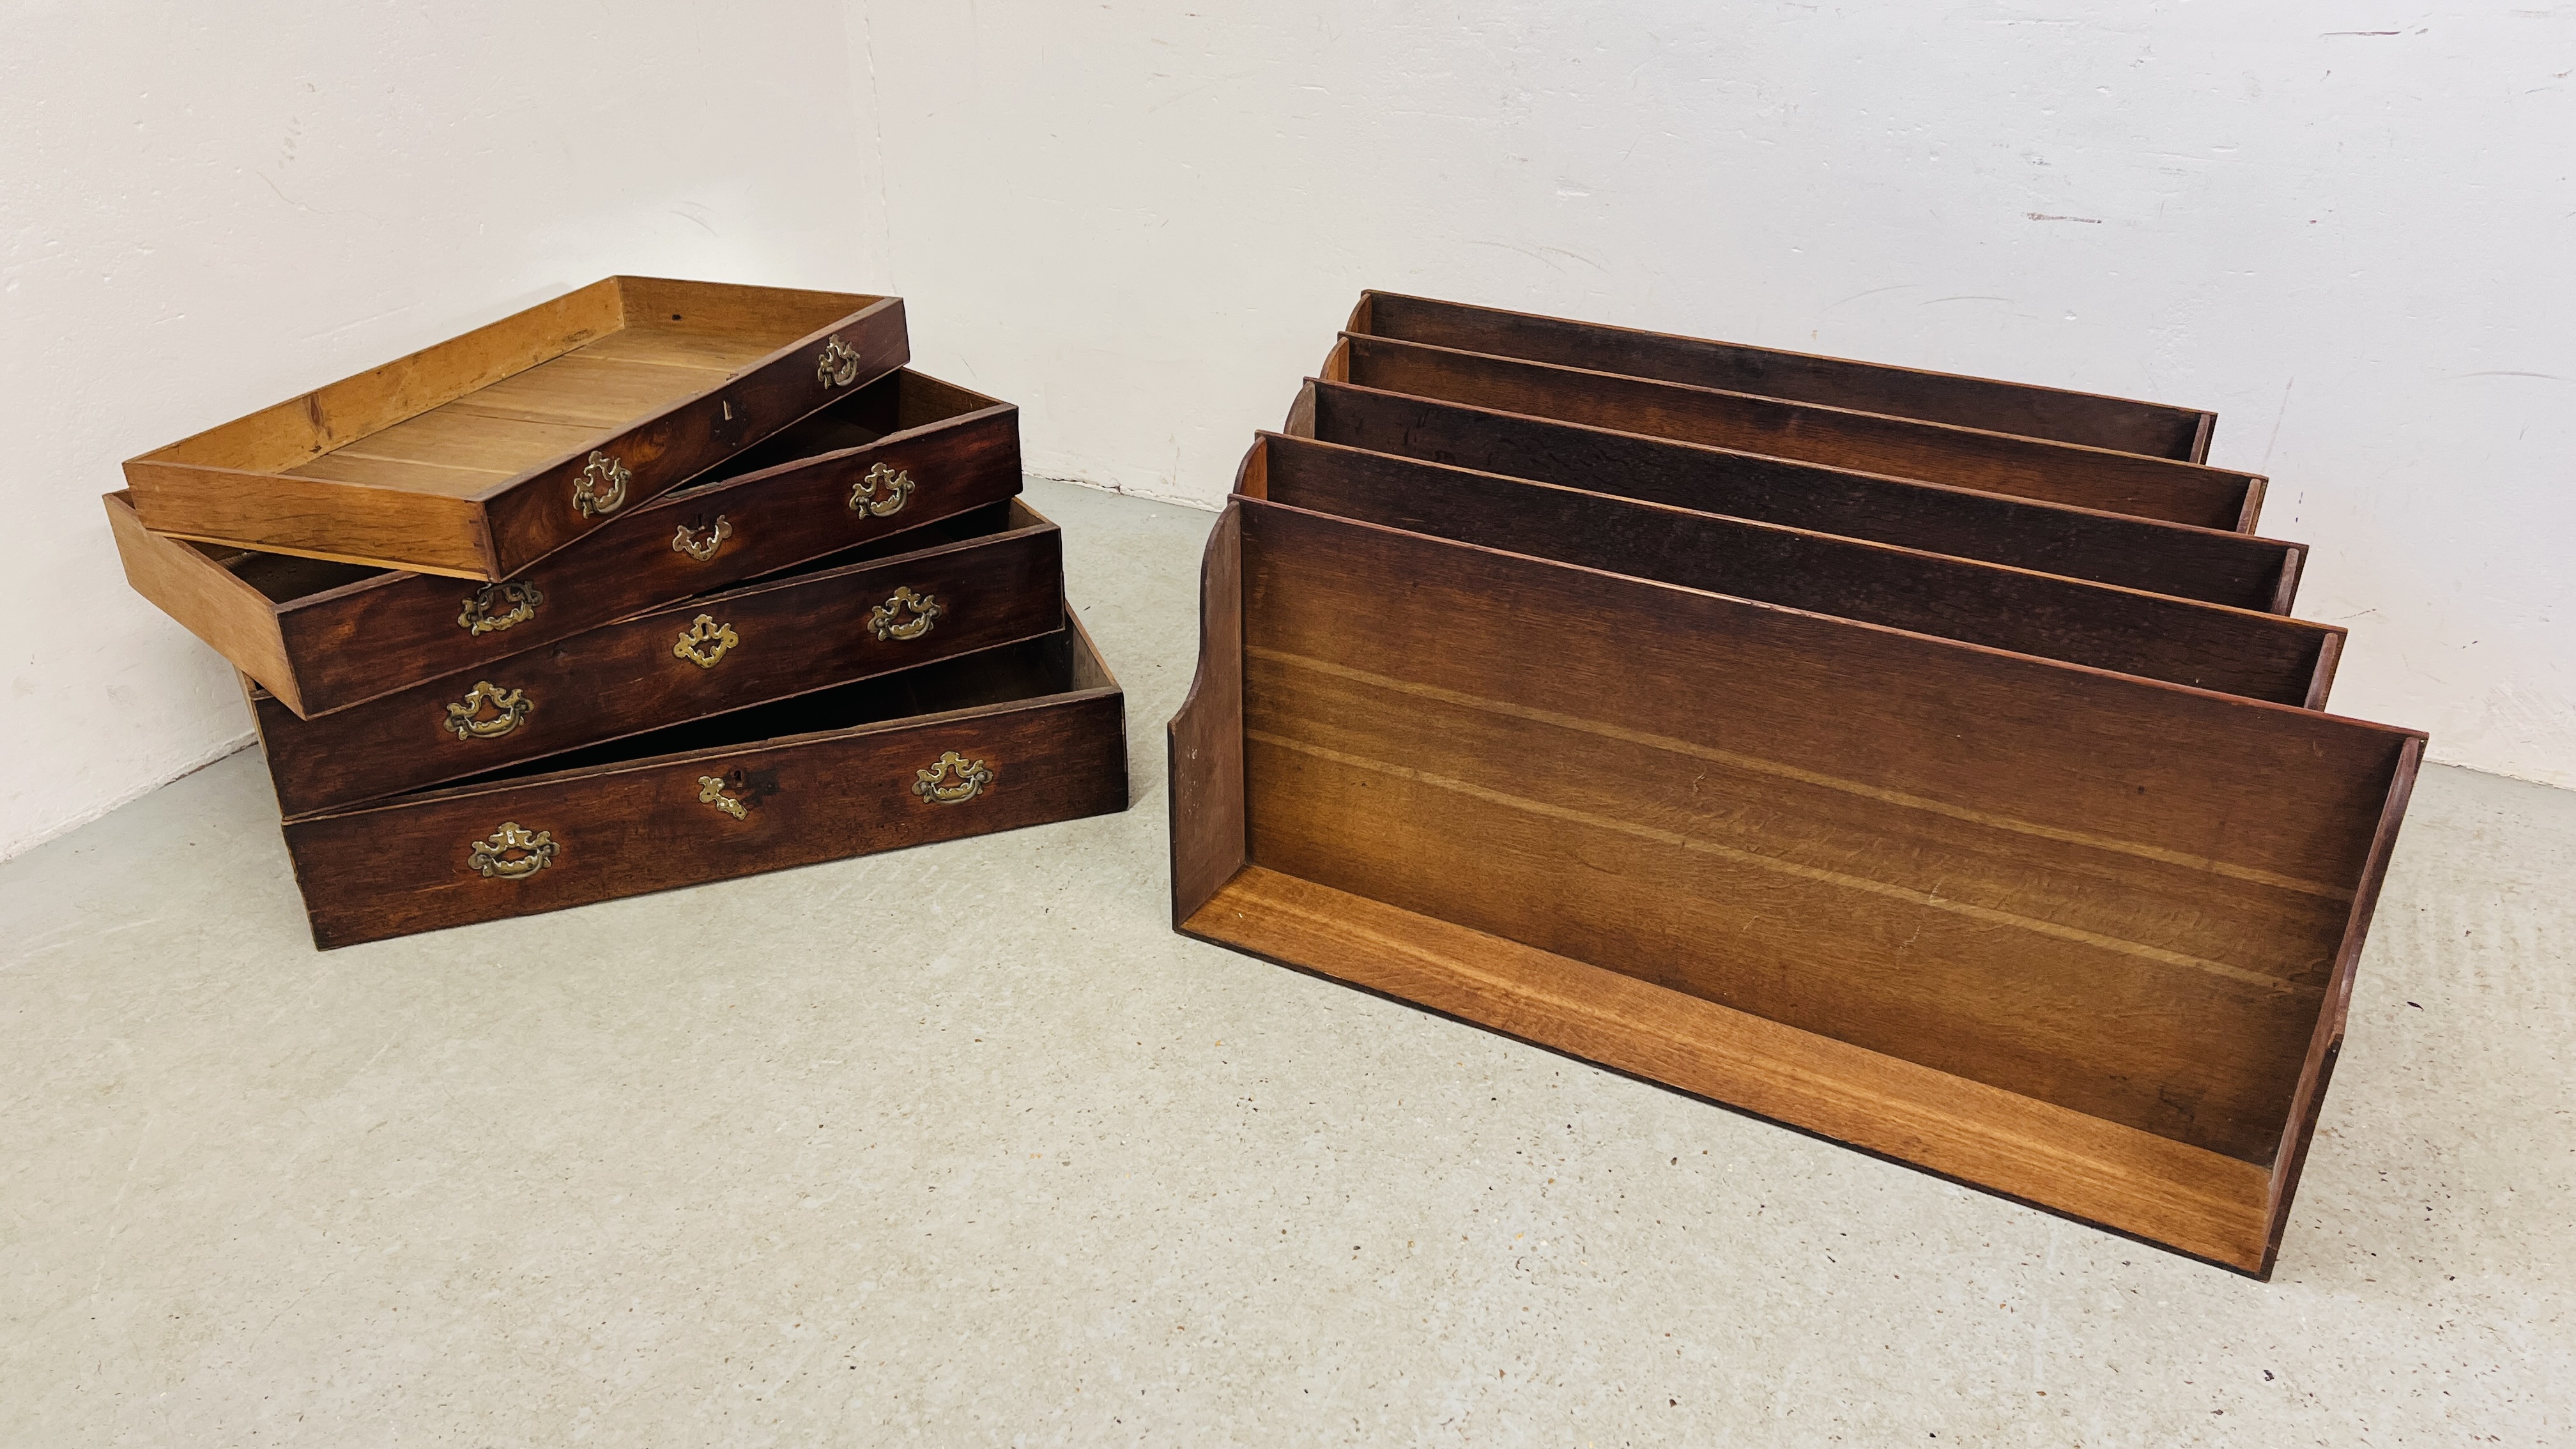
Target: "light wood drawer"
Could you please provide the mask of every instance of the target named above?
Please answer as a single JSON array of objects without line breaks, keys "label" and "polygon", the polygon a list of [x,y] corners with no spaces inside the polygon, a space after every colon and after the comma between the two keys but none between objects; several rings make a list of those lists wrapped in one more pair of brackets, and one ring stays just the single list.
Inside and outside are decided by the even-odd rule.
[{"label": "light wood drawer", "polygon": [[908,360],[908,337],[900,298],[615,276],[360,374],[128,461],[123,468],[141,524],[157,532],[251,549],[499,581],[538,560]]}]

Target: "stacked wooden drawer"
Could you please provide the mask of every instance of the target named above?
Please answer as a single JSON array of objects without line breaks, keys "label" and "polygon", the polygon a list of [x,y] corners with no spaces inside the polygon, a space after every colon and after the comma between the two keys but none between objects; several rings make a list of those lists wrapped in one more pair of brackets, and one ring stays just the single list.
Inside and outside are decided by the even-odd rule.
[{"label": "stacked wooden drawer", "polygon": [[1123,695],[1064,602],[1058,529],[1021,502],[1017,409],[912,371],[900,299],[617,277],[126,464],[129,488],[105,500],[129,580],[243,673],[317,943],[325,948],[1126,807]]},{"label": "stacked wooden drawer", "polygon": [[1174,921],[1186,933],[1376,990],[2258,1276],[2269,1275],[2342,1034],[2354,967],[2425,737],[2323,713],[2345,631],[2290,616],[2305,548],[2255,534],[2264,479],[2207,465],[2209,414],[1370,293],[1278,432],[1257,437],[1206,555],[1199,678],[1171,731]]}]

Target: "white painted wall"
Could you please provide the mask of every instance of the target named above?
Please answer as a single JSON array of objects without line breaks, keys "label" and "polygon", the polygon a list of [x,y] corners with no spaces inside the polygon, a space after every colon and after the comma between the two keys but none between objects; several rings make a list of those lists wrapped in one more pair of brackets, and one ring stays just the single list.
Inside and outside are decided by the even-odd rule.
[{"label": "white painted wall", "polygon": [[120,485],[118,461],[617,271],[868,290],[883,277],[883,221],[861,139],[867,108],[853,93],[839,0],[712,6],[674,0],[581,7],[450,0],[433,6],[129,3],[12,5],[0,34],[0,437],[9,441],[0,483],[1,857],[70,826],[244,741],[249,718],[219,660],[125,587],[97,496]]},{"label": "white painted wall", "polygon": [[6,730],[0,856],[56,832],[237,743],[247,721],[215,659],[124,588],[96,502],[123,458],[617,270],[905,292],[922,364],[1021,403],[1039,471],[1214,506],[1253,427],[1274,424],[1364,285],[2205,405],[2222,411],[2215,460],[2275,475],[2267,531],[2318,545],[2302,612],[2354,625],[2337,707],[2433,730],[2436,757],[2576,786],[2576,276],[2576,4],[2429,11],[2368,3],[1929,6],[1505,0],[1467,10],[1292,0],[1254,8],[1019,0],[778,0],[756,5],[184,6],[19,4],[0,34],[0,499]]},{"label": "white painted wall", "polygon": [[2468,7],[2384,3],[1879,5],[1531,0],[1460,6],[1285,0],[1262,6],[850,0],[861,69],[874,71],[897,289],[909,296],[922,363],[1024,404],[1032,467],[1145,494],[1215,504],[1254,426],[1274,425],[1364,285],[2217,408],[2216,462],[2274,475],[2265,531],[2317,545],[2301,613],[2353,626],[2337,708],[2431,730],[2435,758],[2576,786],[2576,75],[2576,5],[2540,0]]}]

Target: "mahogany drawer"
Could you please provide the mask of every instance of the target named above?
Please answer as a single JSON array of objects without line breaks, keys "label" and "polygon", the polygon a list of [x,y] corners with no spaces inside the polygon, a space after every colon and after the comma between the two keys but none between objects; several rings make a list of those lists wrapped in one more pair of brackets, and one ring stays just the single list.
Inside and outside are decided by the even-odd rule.
[{"label": "mahogany drawer", "polygon": [[123,468],[142,524],[158,532],[247,548],[498,581],[543,557],[909,359],[901,298],[614,276],[371,370],[127,461]]},{"label": "mahogany drawer", "polygon": [[1522,313],[1370,290],[1364,293],[1351,318],[1348,331],[1451,348],[1922,420],[2197,463],[2205,461],[2215,415],[2207,411],[2040,386],[1876,364]]},{"label": "mahogany drawer", "polygon": [[329,715],[301,720],[265,693],[253,701],[282,810],[288,818],[422,787],[690,720],[1047,633],[1063,628],[1060,533],[1055,526],[1015,499],[992,510],[994,532],[925,549],[809,570],[664,606],[477,669],[446,675]]},{"label": "mahogany drawer", "polygon": [[1311,379],[1292,409],[1285,431],[1294,435],[1630,498],[1908,547],[2235,607],[2287,614],[2294,602],[2308,546],[2253,536],[1510,413]]},{"label": "mahogany drawer", "polygon": [[302,717],[321,716],[444,674],[479,667],[663,603],[727,586],[1012,497],[1021,487],[1017,408],[907,369],[859,388],[663,498],[622,513],[572,548],[555,553],[510,582],[479,586],[447,577],[193,543],[144,530],[125,493],[106,496],[109,519],[130,583]]},{"label": "mahogany drawer", "polygon": [[1344,334],[1326,360],[1324,378],[1377,389],[1863,471],[2250,534],[2258,519],[2265,481],[2261,476],[2167,459],[1806,403],[1436,347],[1380,337]]},{"label": "mahogany drawer", "polygon": [[318,948],[327,949],[406,934],[545,911],[869,853],[1119,811],[1129,804],[1122,693],[1078,623],[1043,637],[677,727],[447,788],[289,821],[283,830]]},{"label": "mahogany drawer", "polygon": [[1548,560],[2122,673],[2314,709],[2324,707],[2347,631],[2342,628],[1912,549],[1661,505],[1265,432],[1258,436],[1239,473],[1236,495]]}]

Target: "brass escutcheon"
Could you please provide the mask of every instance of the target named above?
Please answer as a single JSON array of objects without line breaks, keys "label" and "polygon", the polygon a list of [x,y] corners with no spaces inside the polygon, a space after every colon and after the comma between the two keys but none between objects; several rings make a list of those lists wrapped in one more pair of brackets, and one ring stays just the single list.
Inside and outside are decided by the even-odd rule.
[{"label": "brass escutcheon", "polygon": [[747,819],[746,808],[742,800],[724,795],[726,783],[720,776],[699,776],[698,781],[700,788],[698,800],[738,820]]},{"label": "brass escutcheon", "polygon": [[[465,599],[457,623],[474,635],[508,629],[531,618],[544,599],[543,592],[530,582],[509,582],[485,586]],[[504,611],[496,614],[492,608],[497,603],[504,605]]]},{"label": "brass escutcheon", "polygon": [[711,526],[703,531],[703,535],[686,525],[679,526],[672,543],[673,550],[701,563],[711,560],[733,532],[732,527],[725,516],[719,514]]},{"label": "brass escutcheon", "polygon": [[946,751],[935,765],[918,771],[913,791],[919,798],[934,804],[954,804],[973,799],[984,791],[994,779],[995,772],[983,762],[969,760],[954,751]]},{"label": "brass escutcheon", "polygon": [[[511,733],[534,708],[522,690],[501,688],[488,681],[477,682],[465,700],[447,705],[442,727],[462,741],[494,738]],[[489,717],[482,713],[487,704],[494,712]]]},{"label": "brass escutcheon", "polygon": [[826,347],[818,357],[817,374],[819,384],[827,389],[837,384],[846,387],[852,385],[857,379],[861,363],[860,354],[848,347],[836,333],[828,338]]},{"label": "brass escutcheon", "polygon": [[581,517],[603,516],[615,512],[625,500],[631,473],[617,458],[594,450],[589,456],[585,469],[575,482],[572,505]]},{"label": "brass escutcheon", "polygon": [[873,465],[861,481],[854,486],[849,502],[849,508],[879,518],[891,516],[902,509],[916,485],[909,473],[880,462]]},{"label": "brass escutcheon", "polygon": [[936,619],[945,612],[945,607],[935,595],[921,595],[906,586],[898,588],[886,602],[873,608],[870,617],[870,628],[878,641],[918,639],[930,631]]},{"label": "brass escutcheon", "polygon": [[472,845],[467,865],[488,879],[498,877],[516,879],[534,874],[557,858],[561,849],[546,830],[529,832],[514,822],[504,822],[493,835]]},{"label": "brass escutcheon", "polygon": [[680,635],[672,651],[675,657],[694,663],[703,669],[712,668],[741,641],[730,624],[720,624],[710,615],[700,613]]}]

